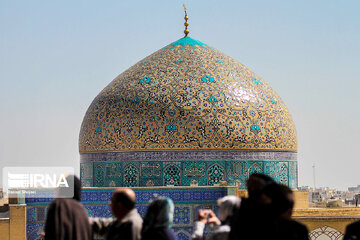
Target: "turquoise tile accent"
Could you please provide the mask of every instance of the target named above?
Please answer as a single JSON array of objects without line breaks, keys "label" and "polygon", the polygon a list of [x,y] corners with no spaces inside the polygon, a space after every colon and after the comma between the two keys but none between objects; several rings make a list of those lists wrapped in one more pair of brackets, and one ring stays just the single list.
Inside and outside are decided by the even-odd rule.
[{"label": "turquoise tile accent", "polygon": [[255,124],[251,126],[251,129],[254,131],[259,131],[260,129],[261,128],[257,125]]},{"label": "turquoise tile accent", "polygon": [[184,37],[186,38],[182,38],[175,42],[167,46],[167,47],[171,46],[171,50],[179,45],[182,47],[180,48],[185,48],[186,45],[190,45],[192,48],[196,49],[198,47],[205,48],[209,47],[207,45],[197,40],[193,39],[189,37]]},{"label": "turquoise tile accent", "polygon": [[141,100],[137,97],[136,97],[131,101],[134,103],[139,103],[140,101]]},{"label": "turquoise tile accent", "polygon": [[262,82],[261,81],[254,77],[253,76],[253,81],[258,84],[262,84]]},{"label": "turquoise tile accent", "polygon": [[210,102],[216,102],[219,100],[213,96],[212,96],[207,100]]},{"label": "turquoise tile accent", "polygon": [[169,131],[176,131],[177,130],[177,126],[173,124],[170,124],[166,126],[166,130]]},{"label": "turquoise tile accent", "polygon": [[150,83],[151,82],[151,78],[147,76],[146,77],[142,79],[139,81],[141,84],[145,82],[146,83]]},{"label": "turquoise tile accent", "polygon": [[201,79],[203,82],[214,82],[215,80],[215,79],[207,75]]}]

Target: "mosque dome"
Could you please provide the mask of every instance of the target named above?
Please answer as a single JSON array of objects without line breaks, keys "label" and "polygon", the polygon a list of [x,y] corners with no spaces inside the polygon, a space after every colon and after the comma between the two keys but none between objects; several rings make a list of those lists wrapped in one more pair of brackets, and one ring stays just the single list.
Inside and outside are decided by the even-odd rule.
[{"label": "mosque dome", "polygon": [[[91,104],[82,123],[79,140],[79,149],[81,156],[81,171],[83,184],[90,186],[141,186],[188,185],[195,182],[200,185],[213,185],[223,181],[234,184],[238,181],[244,182],[246,177],[252,172],[264,172],[293,187],[297,187],[297,138],[294,124],[291,115],[282,100],[264,80],[237,61],[221,52],[201,42],[188,37],[184,37],[157,51],[123,72],[101,91]],[[118,178],[109,176],[110,171],[118,172]]]},{"label": "mosque dome", "polygon": [[287,108],[281,99],[269,85],[257,75],[240,63],[219,51],[187,36],[161,49],[142,60],[115,78],[93,101],[86,114],[80,132],[80,153],[92,152],[146,150],[187,149],[221,149],[287,151],[297,151],[296,133],[293,121]]}]

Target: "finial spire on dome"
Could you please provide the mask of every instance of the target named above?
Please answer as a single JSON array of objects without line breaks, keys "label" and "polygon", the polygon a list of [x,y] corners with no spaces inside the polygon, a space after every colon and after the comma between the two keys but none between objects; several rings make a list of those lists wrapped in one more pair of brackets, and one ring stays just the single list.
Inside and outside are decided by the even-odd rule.
[{"label": "finial spire on dome", "polygon": [[186,38],[189,33],[188,27],[189,25],[188,21],[187,21],[189,18],[187,14],[187,10],[185,4],[183,4],[185,15],[184,20],[185,18],[185,24],[184,22],[185,28],[184,32],[185,36]]}]

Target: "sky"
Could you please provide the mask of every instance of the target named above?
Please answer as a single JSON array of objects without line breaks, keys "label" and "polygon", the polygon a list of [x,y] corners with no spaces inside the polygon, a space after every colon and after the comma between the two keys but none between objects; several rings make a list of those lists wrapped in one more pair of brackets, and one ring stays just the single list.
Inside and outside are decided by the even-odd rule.
[{"label": "sky", "polygon": [[344,190],[348,187],[360,184],[359,170],[360,164],[359,150],[360,146],[360,17],[360,0],[341,1],[337,0],[274,0],[234,1],[229,0],[145,1],[116,1],[74,0],[50,1],[0,0],[0,169],[7,166],[70,166],[79,171],[78,137],[82,120],[88,107],[97,94],[119,74],[153,52],[183,37],[184,24],[183,2],[188,6],[190,37],[201,41],[221,51],[239,61],[264,79],[282,98],[292,114],[297,129],[298,143],[299,186],[307,185],[314,186],[313,165],[315,165],[315,187],[326,186]]}]

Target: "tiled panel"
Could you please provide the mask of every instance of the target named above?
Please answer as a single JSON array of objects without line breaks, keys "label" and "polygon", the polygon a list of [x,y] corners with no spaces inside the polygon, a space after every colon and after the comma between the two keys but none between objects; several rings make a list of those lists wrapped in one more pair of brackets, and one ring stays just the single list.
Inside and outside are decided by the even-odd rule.
[{"label": "tiled panel", "polygon": [[121,161],[117,162],[103,161],[103,157],[101,162],[92,162],[94,167],[91,179],[88,175],[89,171],[84,166],[80,170],[88,172],[80,174],[88,178],[82,181],[86,186],[103,187],[113,187],[117,186],[138,187],[177,186],[212,186],[227,182],[226,185],[233,186],[237,186],[241,189],[245,189],[248,176],[255,172],[260,173],[264,173],[272,177],[277,181],[287,185],[292,188],[297,188],[297,161],[271,160],[219,160],[173,161],[169,160],[163,161]]},{"label": "tiled panel", "polygon": [[[175,202],[174,223],[174,231],[180,239],[190,239],[192,231],[193,222],[195,218],[197,210],[204,207],[216,210],[216,203],[217,199],[226,195],[227,195],[227,188],[214,188],[189,188],[143,189],[134,189],[137,196],[137,208],[141,216],[145,215],[149,201],[156,195],[169,197]],[[114,189],[84,189],[82,193],[82,202],[90,217],[110,217],[111,213],[108,202]],[[27,201],[27,235],[28,240],[38,239],[43,230],[43,226],[46,218],[47,207],[51,199],[42,199],[42,201]]]}]

